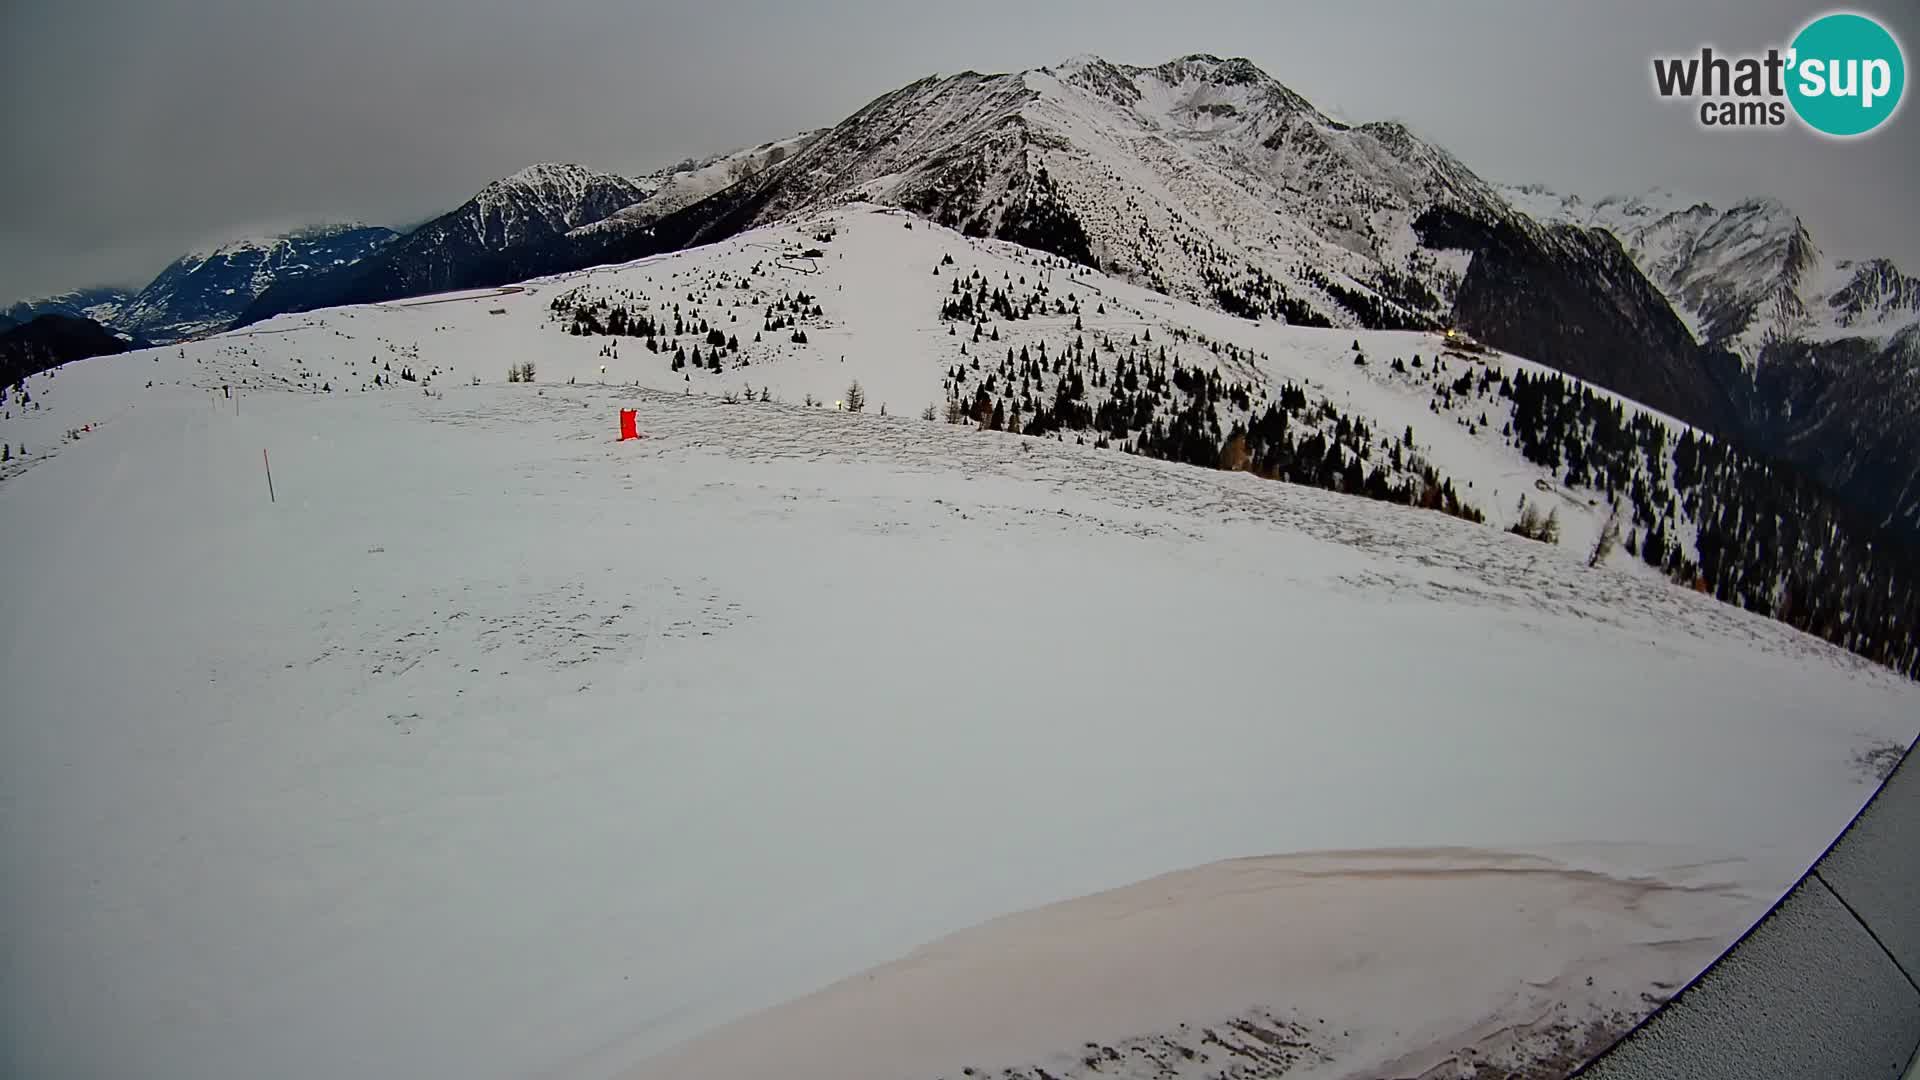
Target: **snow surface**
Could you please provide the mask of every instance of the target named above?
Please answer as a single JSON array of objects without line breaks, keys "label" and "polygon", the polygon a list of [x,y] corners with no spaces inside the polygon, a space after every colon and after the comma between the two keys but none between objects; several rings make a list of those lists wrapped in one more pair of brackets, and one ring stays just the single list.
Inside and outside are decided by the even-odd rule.
[{"label": "snow surface", "polygon": [[[1270,941],[1278,968],[1166,972],[1221,1016],[1067,1010],[965,1045],[1011,1066],[1060,1038],[1125,1040],[1267,1008],[1283,1019],[1382,1016],[1312,1045],[1341,1062],[1446,1052],[1559,1000],[1571,1019],[1684,978],[1805,866],[1870,794],[1856,754],[1916,734],[1916,687],[1792,629],[1667,585],[1626,560],[1588,571],[1578,494],[1561,498],[1570,538],[1557,548],[1431,513],[1076,445],[919,420],[963,342],[935,318],[955,272],[1030,277],[1082,298],[1088,335],[1145,333],[1200,362],[1176,327],[1253,349],[1250,376],[1301,380],[1390,433],[1413,422],[1422,451],[1495,518],[1545,477],[1497,439],[1427,410],[1431,391],[1385,371],[1387,357],[1440,352],[1430,335],[1312,331],[1230,319],[1014,249],[857,206],[702,249],[502,290],[283,317],[241,333],[71,365],[28,381],[39,409],[0,418],[0,439],[30,452],[0,474],[0,539],[17,567],[1,582],[0,865],[9,946],[0,956],[0,1074],[201,1077],[614,1075],[702,1034],[996,917],[1223,860],[1312,850],[1475,848],[1346,859],[1466,860],[1475,887],[1353,885],[1356,925],[1422,949],[1379,952],[1373,981],[1316,938]],[[631,291],[658,316],[678,301],[741,336],[748,367],[684,376],[634,340],[566,335],[548,305],[580,288]],[[773,296],[804,289],[820,299],[807,344],[747,341]],[[1056,916],[1043,912],[935,947],[944,964],[980,943],[979,964]],[[1485,975],[1471,995],[1408,994],[1449,958]],[[997,323],[1005,346],[1072,334],[1070,316]],[[1607,898],[1699,881],[1645,923]],[[1555,918],[1571,868],[1605,872],[1571,923]],[[856,376],[869,388],[866,415],[797,404],[807,393],[833,401]],[[1221,902],[1200,869],[1178,905],[1203,927]],[[798,1006],[765,1022],[741,1053],[793,1036]],[[644,441],[612,442],[617,408],[639,407]],[[1530,852],[1555,864],[1537,878],[1491,872]],[[1608,977],[1563,995],[1563,973],[1591,963]],[[777,400],[726,404],[716,394],[765,385]],[[537,385],[504,385],[508,364],[537,361]],[[1264,908],[1234,914],[1265,937],[1277,915]],[[406,368],[428,381],[372,387]]]},{"label": "snow surface", "polygon": [[1649,987],[1662,998],[1712,958],[1723,936],[1747,926],[1767,905],[1732,881],[1744,865],[1675,862],[1658,878],[1618,878],[1588,865],[1608,852],[1560,848],[1560,859],[1460,849],[1348,852],[1226,861],[1005,918],[951,936],[896,961],[709,1034],[640,1067],[633,1076],[715,1076],[834,1080],[962,1073],[1022,1077],[1216,1077],[1235,1064],[1248,1076],[1457,1076],[1479,1065],[1524,1066],[1570,1043],[1612,1033],[1644,1009]]}]

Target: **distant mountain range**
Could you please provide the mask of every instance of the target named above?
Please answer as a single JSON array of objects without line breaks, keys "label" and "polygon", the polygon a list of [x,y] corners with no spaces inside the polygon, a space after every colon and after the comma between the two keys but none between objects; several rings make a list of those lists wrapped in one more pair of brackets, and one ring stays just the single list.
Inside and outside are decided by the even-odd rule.
[{"label": "distant mountain range", "polygon": [[212,249],[190,253],[172,263],[107,321],[118,328],[164,342],[220,330],[230,327],[262,292],[275,285],[321,277],[355,264],[398,238],[398,233],[382,227],[346,224],[313,227],[282,235],[235,240]]},{"label": "distant mountain range", "polygon": [[1800,465],[1849,502],[1872,511],[1878,521],[1912,537],[1920,535],[1920,283],[1886,259],[1836,260],[1822,253],[1800,219],[1776,200],[1754,198],[1726,208],[1661,191],[1588,203],[1533,188],[1512,190],[1513,201],[1537,216],[1603,228],[1618,238],[1647,278],[1660,289],[1707,353],[1737,358],[1738,372],[1725,380],[1732,432],[1756,451]]},{"label": "distant mountain range", "polygon": [[300,310],[498,284],[710,242],[766,222],[856,197],[892,204],[965,231],[1014,241],[1247,317],[1337,327],[1428,328],[1454,324],[1493,345],[1582,377],[1805,470],[1881,523],[1920,538],[1920,282],[1886,260],[1831,261],[1790,209],[1766,199],[1721,206],[1658,192],[1589,203],[1536,188],[1497,186],[1400,124],[1336,122],[1246,60],[1198,54],[1143,68],[1087,56],[1023,73],[932,76],[883,95],[831,128],[630,179],[571,165],[537,165],[488,185],[465,204],[405,235],[343,227],[188,256],[131,299],[106,293],[53,298],[118,330],[166,340]]},{"label": "distant mountain range", "polygon": [[230,328],[261,293],[272,286],[322,276],[354,264],[399,237],[393,230],[372,226],[345,224],[309,227],[282,235],[244,238],[180,256],[137,293],[117,288],[85,289],[35,301],[17,303],[0,313],[20,324],[39,314],[57,314],[93,320],[133,340],[164,343]]},{"label": "distant mountain range", "polygon": [[648,227],[658,216],[656,205],[680,209],[760,169],[767,158],[779,159],[801,138],[681,164],[634,180],[569,164],[540,164],[493,182],[460,207],[424,225],[386,249],[333,273],[274,284],[246,309],[241,322],[253,322],[277,314],[339,304],[373,302],[427,293],[506,283],[590,263],[592,251]]},{"label": "distant mountain range", "polygon": [[32,301],[21,301],[0,309],[0,330],[29,322],[40,315],[53,314],[92,320],[103,324],[115,322],[120,312],[133,297],[133,292],[115,287],[97,287],[73,291]]}]

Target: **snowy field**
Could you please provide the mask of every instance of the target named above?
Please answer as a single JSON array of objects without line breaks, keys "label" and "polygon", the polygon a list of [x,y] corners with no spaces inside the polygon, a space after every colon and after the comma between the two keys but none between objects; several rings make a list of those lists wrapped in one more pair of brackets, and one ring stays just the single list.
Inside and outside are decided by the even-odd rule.
[{"label": "snowy field", "polygon": [[[1098,1075],[1196,1075],[1229,1059],[1287,1076],[1415,1075],[1522,1029],[1553,1045],[1649,1009],[1755,919],[1872,793],[1859,754],[1916,735],[1916,687],[1820,642],[1640,573],[1432,513],[1085,447],[919,420],[948,362],[931,265],[954,236],[866,214],[830,245],[872,278],[817,276],[826,317],[808,344],[695,385],[646,352],[541,327],[555,284],[473,301],[322,312],[175,349],[84,362],[30,383],[42,410],[0,421],[0,438],[36,450],[0,484],[0,541],[13,563],[0,586],[0,905],[0,1074],[37,1076],[250,1077],[961,1076],[964,1068],[1084,1074],[1112,1048]],[[1343,363],[1353,333],[1317,339],[1220,319],[1296,377],[1412,415],[1427,398]],[[1484,489],[1531,485],[1523,460],[1429,417],[1433,459]],[[360,393],[343,379],[361,355],[445,377]],[[853,371],[895,415],[806,408],[802,393],[836,396]],[[726,404],[713,394],[750,379],[780,401]],[[617,408],[638,407],[646,440],[613,442]],[[500,382],[516,359],[538,359],[538,385]],[[665,275],[672,258],[598,277]],[[751,261],[750,237],[704,256]],[[208,386],[243,385],[239,408]]]}]

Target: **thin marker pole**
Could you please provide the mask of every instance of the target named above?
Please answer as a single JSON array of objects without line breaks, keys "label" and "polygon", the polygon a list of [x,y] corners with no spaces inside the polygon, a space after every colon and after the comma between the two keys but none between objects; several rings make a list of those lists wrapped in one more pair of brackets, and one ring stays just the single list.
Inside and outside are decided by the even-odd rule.
[{"label": "thin marker pole", "polygon": [[277,502],[274,491],[273,482],[271,476],[270,462],[266,448],[263,448],[262,455],[270,497],[270,502]]}]

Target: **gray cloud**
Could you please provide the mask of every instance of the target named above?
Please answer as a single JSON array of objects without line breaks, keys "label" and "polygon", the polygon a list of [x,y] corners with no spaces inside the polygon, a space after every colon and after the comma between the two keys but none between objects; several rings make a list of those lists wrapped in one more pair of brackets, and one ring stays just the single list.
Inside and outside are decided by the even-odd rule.
[{"label": "gray cloud", "polygon": [[[1122,62],[1151,63],[1192,51],[1245,56],[1325,109],[1352,120],[1399,118],[1493,180],[1536,181],[1589,195],[1664,185],[1718,199],[1772,193],[1800,211],[1825,249],[1842,254],[1887,254],[1920,271],[1920,222],[1910,209],[1920,150],[1920,115],[1910,105],[1887,131],[1862,143],[1831,143],[1797,132],[1718,136],[1698,131],[1685,107],[1656,101],[1648,89],[1647,58],[1711,44],[1742,51],[1780,42],[1808,13],[1787,0],[1586,4],[1472,1],[1437,5],[1378,2],[1168,4],[1148,0],[942,3],[733,0],[663,5],[607,0],[337,0],[296,5],[239,0],[9,0],[0,4],[0,39],[11,43],[0,92],[9,106],[7,163],[0,176],[0,298],[149,276],[179,251],[238,232],[344,218],[405,225],[457,204],[488,180],[538,160],[566,160],[635,172],[836,121],[872,97],[929,72],[1026,69],[1092,51]],[[1913,51],[1920,27],[1893,22]]]}]

